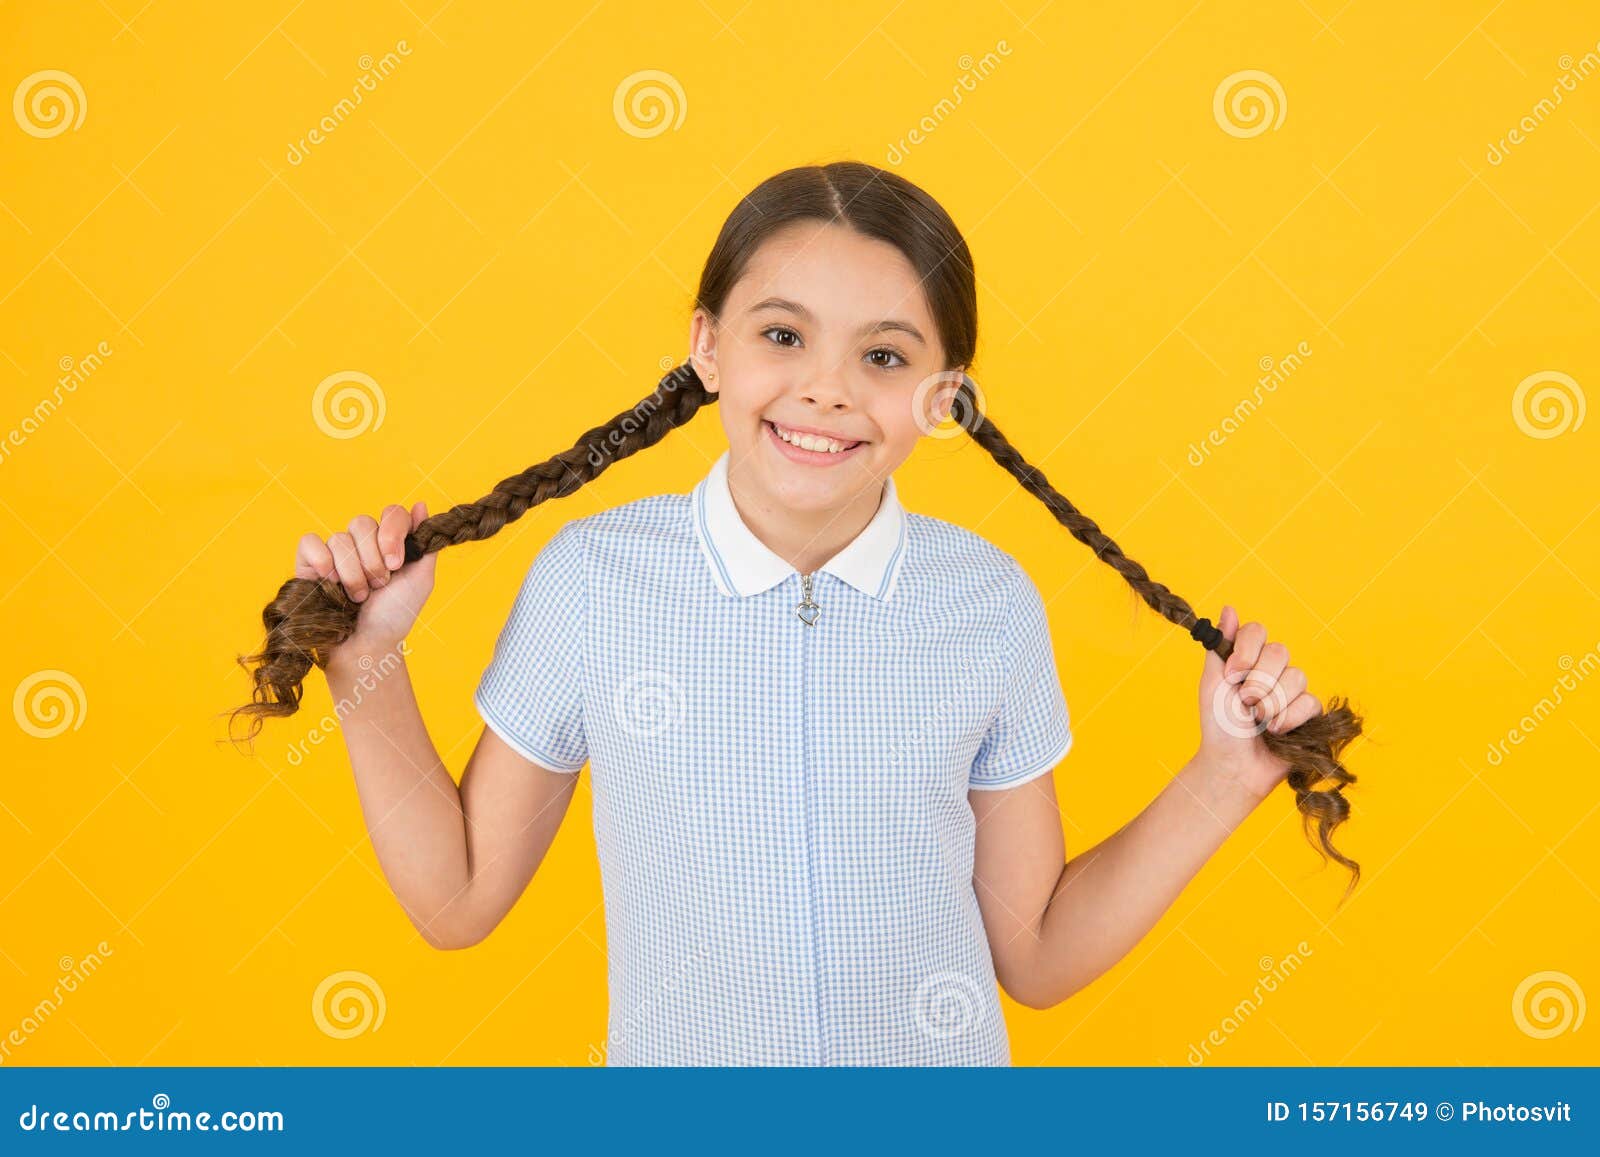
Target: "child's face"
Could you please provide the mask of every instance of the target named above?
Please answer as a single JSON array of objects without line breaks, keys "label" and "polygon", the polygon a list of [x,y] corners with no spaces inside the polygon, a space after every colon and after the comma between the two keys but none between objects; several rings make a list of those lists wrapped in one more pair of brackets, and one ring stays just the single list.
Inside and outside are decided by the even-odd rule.
[{"label": "child's face", "polygon": [[[718,407],[730,446],[730,472],[746,487],[757,487],[782,508],[817,513],[841,509],[863,494],[878,495],[883,480],[907,458],[919,439],[948,416],[952,388],[944,378],[929,380],[946,369],[943,349],[917,275],[899,249],[836,224],[807,221],[788,226],[763,243],[726,301],[720,326],[697,310],[690,331],[694,365],[709,391],[719,395]],[[825,432],[854,447],[840,453],[792,452],[779,438],[772,424]]]}]

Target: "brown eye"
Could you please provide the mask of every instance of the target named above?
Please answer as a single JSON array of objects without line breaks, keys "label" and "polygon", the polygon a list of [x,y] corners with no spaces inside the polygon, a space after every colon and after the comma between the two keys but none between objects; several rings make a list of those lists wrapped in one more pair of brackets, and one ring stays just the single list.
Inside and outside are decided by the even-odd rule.
[{"label": "brown eye", "polygon": [[895,369],[901,366],[909,364],[908,360],[896,350],[886,347],[880,347],[869,352],[867,356],[871,357],[878,354],[883,354],[900,360],[898,365],[879,362],[873,363],[880,368],[887,369]]},{"label": "brown eye", "polygon": [[[779,327],[771,327],[761,332],[764,337],[775,333],[786,334],[794,338],[798,341],[800,336],[792,330],[785,327],[777,326]],[[774,344],[782,345],[786,345],[789,343],[781,342],[774,342]]]}]

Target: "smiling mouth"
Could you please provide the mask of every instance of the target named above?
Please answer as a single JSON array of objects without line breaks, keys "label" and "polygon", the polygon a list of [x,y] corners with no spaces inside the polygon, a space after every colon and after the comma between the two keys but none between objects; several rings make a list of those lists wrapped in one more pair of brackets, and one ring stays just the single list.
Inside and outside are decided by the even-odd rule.
[{"label": "smiling mouth", "polygon": [[[846,454],[867,443],[866,440],[847,441],[840,439],[829,439],[839,445],[838,450],[828,449],[814,450],[800,446],[797,442],[784,438],[778,425],[770,420],[763,419],[762,424],[774,438],[788,446],[806,453],[822,456]],[[794,434],[799,437],[804,435]]]}]

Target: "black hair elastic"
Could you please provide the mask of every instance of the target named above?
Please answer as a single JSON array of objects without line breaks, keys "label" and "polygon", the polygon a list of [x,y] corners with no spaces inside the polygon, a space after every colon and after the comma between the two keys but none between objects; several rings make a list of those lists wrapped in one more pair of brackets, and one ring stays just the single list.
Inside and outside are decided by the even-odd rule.
[{"label": "black hair elastic", "polygon": [[1217,645],[1223,638],[1221,631],[1211,623],[1210,619],[1202,617],[1198,619],[1189,632],[1191,637],[1202,644],[1207,650],[1215,650]]},{"label": "black hair elastic", "polygon": [[404,563],[411,563],[420,559],[425,553],[420,544],[414,536],[408,533],[404,543]]}]

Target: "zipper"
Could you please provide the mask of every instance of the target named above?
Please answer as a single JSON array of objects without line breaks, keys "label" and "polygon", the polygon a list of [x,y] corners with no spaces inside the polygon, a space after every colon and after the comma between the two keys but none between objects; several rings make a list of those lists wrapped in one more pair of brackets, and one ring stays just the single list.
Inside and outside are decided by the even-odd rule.
[{"label": "zipper", "polygon": [[796,608],[797,616],[809,627],[815,626],[820,616],[820,606],[814,602],[811,595],[814,573],[801,574],[802,592],[802,599]]},{"label": "zipper", "polygon": [[[802,632],[800,670],[801,768],[805,810],[804,822],[807,865],[808,904],[811,916],[813,976],[816,987],[814,998],[819,1066],[826,1066],[828,1061],[826,1020],[823,1005],[823,982],[817,888],[818,875],[814,847],[815,811],[815,785],[811,770],[808,716],[809,657],[811,633]],[[808,627],[815,625],[821,609],[811,598],[813,574],[802,574],[802,600],[797,606],[797,614]]]}]

